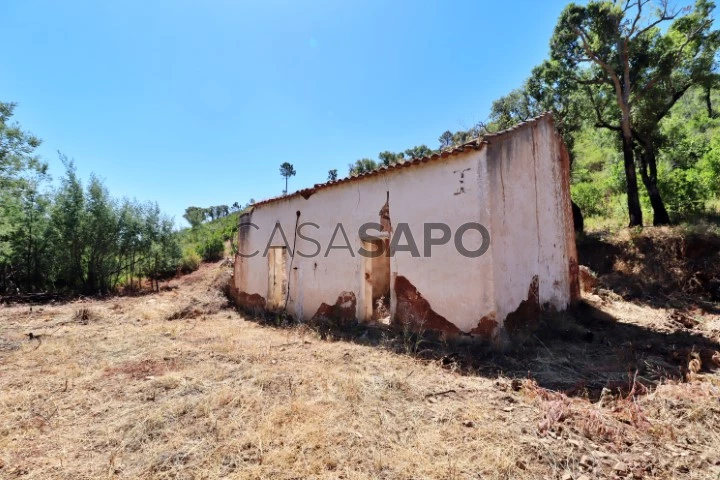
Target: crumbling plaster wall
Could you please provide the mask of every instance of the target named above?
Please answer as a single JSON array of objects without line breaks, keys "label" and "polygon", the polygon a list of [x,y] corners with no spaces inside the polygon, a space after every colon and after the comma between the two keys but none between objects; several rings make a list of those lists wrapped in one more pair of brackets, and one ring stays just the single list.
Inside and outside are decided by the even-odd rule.
[{"label": "crumbling plaster wall", "polygon": [[[380,222],[380,213],[389,192],[390,219],[394,230],[400,222],[408,224],[421,257],[413,258],[411,252],[399,251],[391,259],[391,283],[398,274],[408,279],[430,304],[435,312],[453,323],[461,330],[468,331],[477,325],[481,313],[493,311],[494,297],[492,287],[492,250],[478,258],[464,258],[457,253],[452,239],[447,245],[433,246],[431,257],[424,257],[424,223],[438,222],[449,225],[453,233],[463,224],[470,221],[488,225],[490,217],[486,188],[482,188],[478,168],[484,164],[484,148],[443,159],[319,190],[307,199],[297,196],[260,206],[252,212],[251,221],[261,229],[246,228],[247,234],[240,233],[240,243],[245,252],[260,251],[257,256],[236,261],[235,279],[238,290],[251,294],[267,295],[267,259],[261,256],[275,223],[279,222],[292,249],[297,210],[301,211],[298,223],[313,222],[321,228],[305,227],[300,232],[320,242],[322,252],[312,259],[295,255],[289,274],[290,282],[288,312],[299,318],[310,319],[322,303],[333,305],[341,292],[353,292],[357,298],[357,317],[363,321],[365,300],[364,259],[356,253],[363,244],[357,229],[366,222]],[[338,223],[343,225],[356,257],[346,249],[332,249],[325,258],[326,251]],[[464,246],[470,250],[477,250],[482,242],[480,234],[470,230],[464,237]],[[314,244],[298,237],[296,251],[308,254],[318,250]],[[339,231],[332,245],[345,244],[344,239]],[[280,246],[284,242],[277,233],[271,245]],[[394,300],[390,311],[394,314]]]},{"label": "crumbling plaster wall", "polygon": [[493,214],[491,228],[494,247],[493,256],[496,314],[498,319],[505,319],[530,297],[539,306],[562,311],[572,302],[574,289],[573,266],[577,266],[569,193],[569,162],[561,140],[556,132],[550,119],[546,118],[495,139],[489,138],[487,165]]},{"label": "crumbling plaster wall", "polygon": [[[321,189],[307,198],[293,196],[260,206],[244,219],[258,225],[261,229],[242,227],[239,236],[241,252],[260,251],[254,258],[237,258],[234,282],[237,291],[257,304],[268,294],[268,259],[262,256],[276,223],[281,225],[291,249],[307,254],[318,250],[312,242],[293,235],[296,223],[314,222],[319,228],[305,226],[300,232],[320,242],[320,254],[309,259],[298,255],[287,262],[289,283],[288,312],[299,318],[310,319],[322,308],[325,312],[333,305],[353,305],[357,319],[366,320],[364,259],[356,253],[363,243],[357,231],[364,222],[380,222],[380,212],[389,193],[390,220],[394,231],[401,222],[408,224],[420,252],[419,259],[405,251],[395,252],[390,264],[392,284],[414,287],[434,316],[449,321],[453,330],[493,337],[506,320],[517,323],[518,317],[537,317],[541,306],[562,311],[572,301],[576,286],[576,257],[569,197],[569,165],[566,151],[549,117],[489,139],[483,148]],[[431,222],[446,223],[454,232],[465,222],[478,222],[489,230],[491,241],[490,249],[480,258],[468,258],[458,254],[453,241],[433,248],[430,258],[423,257],[424,238],[423,225]],[[324,256],[338,223],[342,224],[355,256],[346,249],[332,249]],[[482,240],[478,232],[470,231],[463,238],[467,250],[477,250]],[[347,242],[339,231],[332,245],[343,245]],[[271,245],[280,246],[285,243],[277,231]],[[397,292],[393,290],[391,314],[397,311]]]}]

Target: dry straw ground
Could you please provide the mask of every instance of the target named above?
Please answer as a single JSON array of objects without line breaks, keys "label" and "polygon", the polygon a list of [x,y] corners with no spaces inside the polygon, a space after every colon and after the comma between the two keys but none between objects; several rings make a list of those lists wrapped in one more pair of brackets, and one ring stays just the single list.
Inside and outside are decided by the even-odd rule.
[{"label": "dry straw ground", "polygon": [[[709,312],[694,312],[691,326],[696,337],[671,337],[679,329],[672,312],[610,298],[591,297],[590,323],[606,321],[649,332],[641,341],[669,342],[664,349],[613,340],[623,329],[582,330],[584,340],[557,334],[531,339],[535,347],[509,352],[486,352],[475,366],[447,353],[411,355],[396,351],[397,341],[324,341],[306,327],[278,329],[247,320],[227,307],[218,286],[227,267],[210,263],[191,275],[171,282],[176,288],[152,295],[41,306],[16,305],[0,307],[0,478],[51,479],[149,478],[158,479],[272,478],[490,479],[499,478],[720,478],[720,378],[693,350],[693,338],[718,339],[720,317]],[[632,363],[617,363],[631,353]]]}]

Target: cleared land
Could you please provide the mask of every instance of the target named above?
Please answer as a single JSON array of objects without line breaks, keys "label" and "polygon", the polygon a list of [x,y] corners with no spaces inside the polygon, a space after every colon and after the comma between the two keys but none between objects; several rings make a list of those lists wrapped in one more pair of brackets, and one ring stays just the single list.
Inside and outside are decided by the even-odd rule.
[{"label": "cleared land", "polygon": [[227,306],[221,288],[229,269],[219,264],[205,264],[199,271],[171,282],[172,288],[157,294],[39,306],[15,305],[0,307],[0,478],[50,479],[145,478],[382,478],[391,479],[566,478],[720,478],[720,380],[713,357],[720,334],[718,303],[672,310],[641,302],[631,303],[606,290],[588,297],[576,320],[566,316],[549,319],[547,328],[528,339],[523,347],[498,353],[483,345],[418,342],[414,337],[359,330],[345,339],[322,340],[307,327],[278,328],[245,319]]}]

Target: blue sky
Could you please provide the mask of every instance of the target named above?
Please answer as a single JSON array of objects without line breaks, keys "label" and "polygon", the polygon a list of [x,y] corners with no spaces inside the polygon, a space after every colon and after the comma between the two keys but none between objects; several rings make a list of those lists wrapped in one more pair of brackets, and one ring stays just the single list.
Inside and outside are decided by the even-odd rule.
[{"label": "blue sky", "polygon": [[280,194],[285,184],[277,169],[284,160],[293,163],[298,173],[290,181],[290,191],[325,181],[328,169],[337,168],[344,177],[348,164],[361,157],[375,158],[383,150],[399,151],[422,142],[435,149],[443,130],[459,130],[486,118],[492,101],[521,84],[533,66],[545,59],[552,30],[566,0],[448,1],[360,1],[122,0],[109,1],[1,0],[0,29],[5,40],[0,69],[0,100],[17,102],[16,120],[44,140],[38,153],[49,163],[55,179],[63,173],[57,150],[74,159],[82,178],[95,171],[114,196],[155,201],[182,226],[182,212],[189,205],[205,206],[257,200]]}]

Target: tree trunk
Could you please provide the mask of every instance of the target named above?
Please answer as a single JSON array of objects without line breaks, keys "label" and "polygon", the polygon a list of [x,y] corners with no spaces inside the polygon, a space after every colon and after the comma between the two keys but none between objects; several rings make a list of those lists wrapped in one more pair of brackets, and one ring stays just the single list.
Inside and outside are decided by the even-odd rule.
[{"label": "tree trunk", "polygon": [[712,119],[717,117],[713,109],[712,100],[712,90],[710,86],[706,86],[705,91],[705,99],[708,117]]},{"label": "tree trunk", "polygon": [[641,166],[640,170],[642,179],[650,199],[653,210],[653,226],[667,225],[671,224],[669,216],[657,186],[657,167],[655,154],[653,148],[646,148],[640,154],[640,160]]},{"label": "tree trunk", "polygon": [[622,134],[624,165],[627,183],[627,197],[629,217],[629,227],[643,226],[642,212],[640,204],[637,179],[635,167],[632,136]]}]

